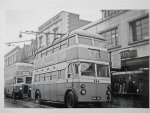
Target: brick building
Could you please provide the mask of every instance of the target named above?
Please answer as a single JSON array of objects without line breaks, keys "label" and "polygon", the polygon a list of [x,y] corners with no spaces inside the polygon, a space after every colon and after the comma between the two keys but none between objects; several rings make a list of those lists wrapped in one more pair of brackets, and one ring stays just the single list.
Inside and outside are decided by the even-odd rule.
[{"label": "brick building", "polygon": [[[43,32],[48,33],[46,32],[55,33],[66,34],[72,31],[85,25],[90,23],[90,21],[83,20],[79,19],[79,16],[80,15],[71,13],[63,11],[61,12],[52,18],[47,21],[38,28],[39,33],[40,32]],[[46,36],[43,34],[39,34],[38,39],[38,49],[41,48],[45,47],[49,45],[51,45],[51,44],[55,37],[55,39],[62,37],[60,36],[62,35],[58,35],[56,36],[52,34],[50,34],[47,36]]]},{"label": "brick building", "polygon": [[34,56],[36,49],[36,40],[32,40],[30,45],[24,45],[24,47],[22,48],[18,46],[13,49],[4,56],[4,74],[5,84],[13,84],[15,80],[14,78],[16,78],[18,76],[27,75],[27,73],[29,73],[28,76],[31,76],[32,75],[33,67]]}]

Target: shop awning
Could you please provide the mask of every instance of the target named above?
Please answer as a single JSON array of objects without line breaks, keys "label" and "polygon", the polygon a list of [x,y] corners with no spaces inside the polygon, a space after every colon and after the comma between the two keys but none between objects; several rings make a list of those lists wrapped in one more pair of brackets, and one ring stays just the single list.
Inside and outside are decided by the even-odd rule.
[{"label": "shop awning", "polygon": [[114,75],[124,75],[135,74],[139,74],[144,72],[142,71],[125,71],[123,72],[115,72],[111,74]]},{"label": "shop awning", "polygon": [[136,58],[128,60],[125,60],[121,61],[122,67],[127,67],[129,69],[135,69],[144,68],[148,68],[149,66],[149,57],[144,57],[142,58]]}]

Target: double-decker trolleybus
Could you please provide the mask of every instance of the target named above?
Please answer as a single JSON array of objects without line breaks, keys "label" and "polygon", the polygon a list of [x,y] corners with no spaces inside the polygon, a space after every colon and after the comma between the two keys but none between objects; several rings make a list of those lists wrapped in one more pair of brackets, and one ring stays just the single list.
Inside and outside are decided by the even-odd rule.
[{"label": "double-decker trolleybus", "polygon": [[22,98],[31,97],[31,86],[32,78],[33,64],[26,63],[22,63],[18,62],[7,68],[5,68],[5,81],[4,92],[5,96],[8,96],[14,98]]},{"label": "double-decker trolleybus", "polygon": [[63,36],[60,38],[55,39],[51,45],[42,49],[37,52],[35,57],[34,66],[32,86],[31,97],[36,100],[34,102],[39,103],[42,101],[47,101],[56,103],[64,103],[68,107],[76,107],[77,103],[96,103],[107,102],[111,100],[111,85],[110,87],[111,81],[110,77],[109,56],[107,50],[105,47],[105,41],[102,36],[97,34],[86,31],[81,30],[77,30],[72,32],[67,36]]}]

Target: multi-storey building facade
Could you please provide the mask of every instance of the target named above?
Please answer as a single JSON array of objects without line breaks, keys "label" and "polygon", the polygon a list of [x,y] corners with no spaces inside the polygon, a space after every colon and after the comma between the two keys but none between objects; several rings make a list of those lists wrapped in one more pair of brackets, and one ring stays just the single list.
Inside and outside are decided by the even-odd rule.
[{"label": "multi-storey building facade", "polygon": [[149,84],[148,85],[149,77],[149,12],[146,10],[102,10],[102,19],[87,25],[81,28],[82,29],[90,31],[95,32],[104,36],[107,42],[107,47],[109,51],[110,55],[111,64],[112,78],[112,87],[115,93],[124,94],[134,94],[141,93],[143,97],[148,98]]},{"label": "multi-storey building facade", "polygon": [[[61,36],[66,34],[67,36],[67,33],[85,25],[90,23],[90,21],[83,20],[79,19],[79,16],[80,15],[71,13],[63,11],[61,12],[43,24],[38,28],[39,32],[50,33],[55,33],[55,34],[49,34],[46,36],[43,34],[39,34],[38,39],[38,49],[41,48],[45,47],[49,45],[51,45],[51,44],[55,37],[55,39],[57,39],[61,37]],[[60,32],[60,35],[54,35],[57,34],[59,34]]]},{"label": "multi-storey building facade", "polygon": [[4,76],[5,80],[8,80],[13,78],[14,77],[13,74],[15,69],[14,69],[13,65],[17,62],[21,61],[22,54],[21,56],[22,52],[22,48],[21,48],[18,46],[12,50],[4,56],[4,63],[5,61],[4,66]]},{"label": "multi-storey building facade", "polygon": [[5,63],[4,70],[5,88],[5,95],[10,96],[14,98],[18,95],[21,98],[25,96],[30,96],[31,91],[30,87],[31,87],[32,76],[33,66],[34,54],[36,50],[36,40],[32,40],[31,44],[29,45],[24,45],[23,49],[18,46],[17,47],[13,49],[8,53],[4,56]]}]

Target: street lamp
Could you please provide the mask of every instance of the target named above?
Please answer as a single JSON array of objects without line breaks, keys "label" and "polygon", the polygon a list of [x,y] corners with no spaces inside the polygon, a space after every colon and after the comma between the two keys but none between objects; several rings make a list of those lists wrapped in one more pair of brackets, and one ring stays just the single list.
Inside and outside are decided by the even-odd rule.
[{"label": "street lamp", "polygon": [[[19,38],[22,38],[22,33],[27,34],[35,34],[36,36],[36,46],[37,44],[37,35],[39,34],[43,34],[47,37],[45,38],[48,38],[48,35],[52,34],[52,35],[56,36],[54,35],[58,35],[62,37],[62,36],[66,34],[61,33],[57,33],[53,32],[55,33],[48,32],[44,32],[30,31],[26,31],[24,32],[20,31]],[[54,40],[55,40],[55,39],[54,38]]]},{"label": "street lamp", "polygon": [[47,32],[43,32],[31,31],[26,31],[24,32],[20,31],[19,38],[22,38],[22,33],[27,34],[37,34],[35,35],[40,34],[45,34],[47,36],[50,34],[63,36],[64,35],[66,34],[60,33],[55,33]]}]

